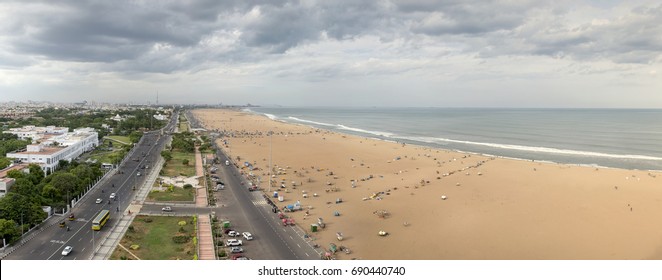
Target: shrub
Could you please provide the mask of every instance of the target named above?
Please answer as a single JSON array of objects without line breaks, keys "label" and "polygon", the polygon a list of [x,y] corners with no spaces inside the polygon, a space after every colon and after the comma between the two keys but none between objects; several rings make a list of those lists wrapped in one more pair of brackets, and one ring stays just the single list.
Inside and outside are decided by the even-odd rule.
[{"label": "shrub", "polygon": [[132,225],[131,224],[128,228],[128,229],[130,232],[134,232],[135,230],[134,226]]},{"label": "shrub", "polygon": [[193,240],[193,245],[196,246],[197,246],[197,237],[193,237],[192,242]]},{"label": "shrub", "polygon": [[218,256],[221,257],[221,258],[226,257],[226,254],[225,250],[221,250],[218,252]]},{"label": "shrub", "polygon": [[153,221],[152,218],[147,217],[142,220],[146,223],[151,223]]},{"label": "shrub", "polygon": [[140,249],[140,245],[136,244],[134,244],[130,246],[130,249],[135,250],[136,250]]},{"label": "shrub", "polygon": [[180,227],[179,230],[180,233],[184,233],[187,231],[183,228],[185,227]]},{"label": "shrub", "polygon": [[182,227],[186,225],[188,223],[186,221],[182,220],[183,221],[179,221],[178,224],[178,225]]},{"label": "shrub", "polygon": [[127,260],[128,259],[125,255],[121,255],[123,256],[120,256],[120,260]]},{"label": "shrub", "polygon": [[189,236],[183,235],[179,235],[172,237],[173,242],[178,243],[176,244],[181,244],[189,242],[190,238]]},{"label": "shrub", "polygon": [[182,186],[184,187],[182,188],[187,189],[191,189],[193,186],[190,184],[186,184]]}]

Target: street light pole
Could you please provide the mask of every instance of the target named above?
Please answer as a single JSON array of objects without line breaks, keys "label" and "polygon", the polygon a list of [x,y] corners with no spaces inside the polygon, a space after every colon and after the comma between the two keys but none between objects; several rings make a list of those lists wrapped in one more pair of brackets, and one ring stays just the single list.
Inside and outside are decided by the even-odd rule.
[{"label": "street light pole", "polygon": [[92,252],[92,258],[94,258],[95,252],[95,246],[94,231],[96,230],[92,229],[92,241],[93,245]]},{"label": "street light pole", "polygon": [[272,176],[273,171],[272,160],[272,145],[273,131],[269,131],[270,137],[270,153],[269,170],[269,174],[268,172],[269,178],[269,193],[271,192],[272,182]]}]

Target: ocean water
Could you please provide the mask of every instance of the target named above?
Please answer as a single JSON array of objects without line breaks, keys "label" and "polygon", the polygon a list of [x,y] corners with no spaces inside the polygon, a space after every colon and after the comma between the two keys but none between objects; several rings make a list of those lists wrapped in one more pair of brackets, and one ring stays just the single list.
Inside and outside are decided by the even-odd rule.
[{"label": "ocean water", "polygon": [[425,108],[279,108],[258,107],[247,110],[277,120],[362,136],[446,149],[529,160],[643,170],[662,170],[662,110],[654,109],[517,109]]}]

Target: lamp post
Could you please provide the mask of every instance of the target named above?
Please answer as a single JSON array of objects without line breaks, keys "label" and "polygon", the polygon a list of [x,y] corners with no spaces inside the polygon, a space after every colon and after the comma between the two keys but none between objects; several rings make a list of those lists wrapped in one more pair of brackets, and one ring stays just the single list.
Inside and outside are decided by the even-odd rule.
[{"label": "lamp post", "polygon": [[92,241],[93,245],[92,252],[92,258],[94,258],[95,252],[95,244],[94,231],[96,230],[92,229]]},{"label": "lamp post", "polygon": [[272,145],[273,131],[269,131],[270,139],[270,157],[269,166],[269,170],[268,177],[269,175],[268,181],[269,179],[269,193],[271,192],[272,182],[272,175],[273,171],[272,160]]}]

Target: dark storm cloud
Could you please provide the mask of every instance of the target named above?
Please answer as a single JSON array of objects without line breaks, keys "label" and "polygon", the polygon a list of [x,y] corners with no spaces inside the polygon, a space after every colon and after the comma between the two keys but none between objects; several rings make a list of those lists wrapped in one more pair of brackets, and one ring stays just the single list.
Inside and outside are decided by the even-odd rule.
[{"label": "dark storm cloud", "polygon": [[474,2],[468,1],[439,1],[417,0],[413,1],[399,0],[394,1],[398,11],[408,14],[412,17],[413,21],[412,31],[429,35],[458,34],[470,34],[485,33],[500,30],[507,30],[512,29],[522,24],[526,17],[526,11],[534,6],[528,1],[478,1]]},{"label": "dark storm cloud", "polygon": [[75,1],[71,2],[44,2],[53,5],[53,13],[31,14],[30,18],[18,21],[24,27],[19,30],[26,30],[23,34],[18,34],[13,46],[14,50],[25,53],[41,55],[54,60],[65,60],[91,62],[110,62],[136,58],[151,48],[154,43],[161,42],[179,46],[190,46],[196,44],[204,34],[213,29],[211,24],[216,18],[191,16],[180,12],[176,6],[157,6],[156,1],[143,4],[133,2],[120,4],[114,1],[84,2]]},{"label": "dark storm cloud", "polygon": [[[582,60],[605,59],[620,63],[648,63],[659,60],[662,49],[662,5],[633,8],[628,14],[610,18],[604,25],[593,25],[589,17],[574,24],[566,23],[564,15],[573,9],[556,7],[546,1],[443,1],[425,0],[261,1],[228,0],[224,1],[204,0],[200,1],[22,1],[4,2],[18,8],[3,21],[5,27],[0,27],[0,52],[39,58],[2,60],[0,66],[23,65],[39,59],[99,63],[95,66],[105,71],[150,72],[169,73],[179,71],[194,71],[214,63],[259,62],[297,47],[326,40],[350,41],[361,36],[375,36],[387,42],[395,38],[414,41],[421,37],[427,38],[425,44],[462,46],[460,51],[486,58],[505,55],[535,55]],[[228,41],[221,45],[210,43],[218,39]],[[332,70],[328,75],[344,71]]]},{"label": "dark storm cloud", "polygon": [[627,15],[604,22],[594,22],[584,23],[576,26],[560,25],[553,29],[531,32],[524,38],[531,47],[531,53],[535,54],[553,56],[566,56],[579,60],[607,59],[619,63],[633,63],[646,64],[661,59],[662,48],[662,5],[655,7],[639,7],[631,10]]}]

